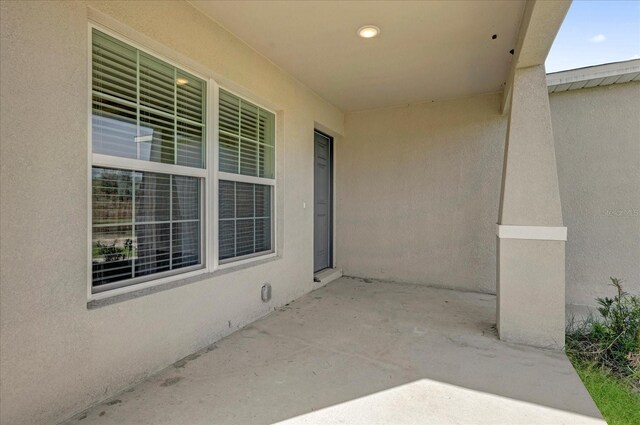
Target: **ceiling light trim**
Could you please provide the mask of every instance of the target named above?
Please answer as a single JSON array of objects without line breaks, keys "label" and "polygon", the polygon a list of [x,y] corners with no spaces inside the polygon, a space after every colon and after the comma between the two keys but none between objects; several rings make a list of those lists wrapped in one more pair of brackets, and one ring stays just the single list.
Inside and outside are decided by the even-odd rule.
[{"label": "ceiling light trim", "polygon": [[377,37],[380,33],[381,32],[380,28],[374,25],[367,25],[360,27],[357,31],[357,35],[362,38],[367,39],[369,39]]}]

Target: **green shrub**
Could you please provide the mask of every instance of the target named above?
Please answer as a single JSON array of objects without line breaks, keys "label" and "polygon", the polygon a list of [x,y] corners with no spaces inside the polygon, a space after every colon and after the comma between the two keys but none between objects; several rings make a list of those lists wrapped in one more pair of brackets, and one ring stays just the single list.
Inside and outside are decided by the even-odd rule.
[{"label": "green shrub", "polygon": [[616,278],[611,278],[611,284],[616,290],[616,295],[612,298],[606,297],[597,299],[599,306],[598,310],[600,314],[599,318],[590,317],[578,325],[570,324],[567,333],[566,351],[573,358],[608,369],[615,374],[626,379],[636,387],[640,389],[640,297],[628,293],[623,290],[622,281]]}]

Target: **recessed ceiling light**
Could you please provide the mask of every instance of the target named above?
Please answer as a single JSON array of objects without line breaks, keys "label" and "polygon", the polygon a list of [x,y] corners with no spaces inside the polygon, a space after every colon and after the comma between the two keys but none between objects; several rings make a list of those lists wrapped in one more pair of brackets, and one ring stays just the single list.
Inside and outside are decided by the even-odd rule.
[{"label": "recessed ceiling light", "polygon": [[188,80],[184,78],[178,78],[177,77],[176,82],[178,85],[183,85],[188,84],[189,80]]},{"label": "recessed ceiling light", "polygon": [[380,30],[381,29],[376,26],[371,25],[368,25],[361,27],[357,32],[360,37],[365,38],[371,38],[375,37],[380,34]]}]

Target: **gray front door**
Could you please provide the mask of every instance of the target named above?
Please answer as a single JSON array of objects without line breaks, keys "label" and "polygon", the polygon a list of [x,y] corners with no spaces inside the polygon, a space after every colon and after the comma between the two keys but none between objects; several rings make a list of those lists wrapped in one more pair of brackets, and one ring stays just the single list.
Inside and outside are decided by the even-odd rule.
[{"label": "gray front door", "polygon": [[332,208],[331,204],[332,196],[332,172],[331,168],[332,164],[331,156],[332,150],[332,139],[320,133],[314,132],[314,180],[314,272],[315,272],[331,267],[332,223]]}]

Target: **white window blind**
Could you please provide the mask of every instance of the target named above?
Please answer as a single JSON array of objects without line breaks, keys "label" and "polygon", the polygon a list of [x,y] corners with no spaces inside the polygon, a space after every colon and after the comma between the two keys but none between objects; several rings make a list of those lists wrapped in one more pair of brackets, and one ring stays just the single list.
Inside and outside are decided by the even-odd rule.
[{"label": "white window blind", "polygon": [[275,185],[275,114],[226,91],[221,88],[219,98],[219,172],[218,195],[219,209],[218,226],[219,262],[226,262],[246,257],[272,252],[273,228],[273,200]]},{"label": "white window blind", "polygon": [[202,170],[206,168],[206,82],[188,73],[94,28],[92,32],[92,147],[94,162],[92,174],[92,288],[96,292],[203,267],[203,235],[204,179]]}]

